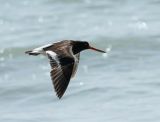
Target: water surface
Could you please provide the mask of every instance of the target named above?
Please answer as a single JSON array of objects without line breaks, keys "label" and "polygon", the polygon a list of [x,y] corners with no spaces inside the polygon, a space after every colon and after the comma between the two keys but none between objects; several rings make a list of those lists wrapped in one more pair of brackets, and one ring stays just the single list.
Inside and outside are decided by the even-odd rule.
[{"label": "water surface", "polygon": [[[75,122],[90,122],[88,121],[96,122],[103,121],[116,122],[159,122],[160,118],[160,83],[159,79],[160,71],[160,59],[159,55],[160,39],[160,16],[159,12],[160,2],[157,0],[137,1],[131,0],[120,0],[118,1],[108,0],[34,0],[1,0],[0,9],[0,105],[0,121],[7,122],[45,122],[43,121],[51,122],[55,121],[62,122],[66,121]],[[61,100],[57,99],[49,76],[50,68],[47,59],[42,56],[38,57],[28,56],[24,54],[25,51],[42,45],[55,42],[64,39],[87,40],[94,46],[102,49],[113,48],[106,56],[96,52],[86,51],[81,53],[81,59],[77,74],[74,79],[72,79],[64,96]]]}]

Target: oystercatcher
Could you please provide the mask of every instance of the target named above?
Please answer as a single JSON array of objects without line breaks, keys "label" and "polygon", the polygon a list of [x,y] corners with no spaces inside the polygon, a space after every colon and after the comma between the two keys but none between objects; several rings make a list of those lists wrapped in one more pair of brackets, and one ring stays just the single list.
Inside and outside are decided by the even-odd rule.
[{"label": "oystercatcher", "polygon": [[42,54],[48,57],[51,66],[51,70],[50,74],[53,84],[56,94],[60,100],[61,96],[62,97],[66,90],[70,80],[75,74],[76,72],[80,57],[80,52],[87,49],[91,49],[102,53],[106,53],[107,52],[91,47],[88,42],[84,41],[66,40],[64,40],[59,42],[51,44],[50,44],[37,48],[34,49],[30,51],[26,51],[25,53],[31,55],[38,56],[36,55]]}]

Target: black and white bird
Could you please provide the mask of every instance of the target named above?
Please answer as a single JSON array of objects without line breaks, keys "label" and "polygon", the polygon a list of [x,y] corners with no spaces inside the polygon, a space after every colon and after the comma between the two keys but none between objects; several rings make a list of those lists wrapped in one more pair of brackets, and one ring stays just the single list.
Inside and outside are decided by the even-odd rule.
[{"label": "black and white bird", "polygon": [[100,52],[105,53],[107,52],[91,47],[88,42],[84,41],[65,40],[61,41],[56,43],[50,44],[37,48],[34,49],[30,51],[26,51],[25,53],[31,55],[36,56],[40,54],[47,56],[50,61],[51,68],[51,72],[50,73],[53,84],[56,94],[60,100],[61,96],[62,97],[66,90],[70,80],[75,74],[76,72],[80,57],[80,52],[87,49],[91,49]]}]

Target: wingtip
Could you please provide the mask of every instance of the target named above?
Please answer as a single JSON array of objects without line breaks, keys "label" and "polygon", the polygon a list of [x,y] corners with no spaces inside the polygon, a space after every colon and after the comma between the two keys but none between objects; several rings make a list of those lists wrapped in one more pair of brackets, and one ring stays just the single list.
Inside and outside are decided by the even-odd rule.
[{"label": "wingtip", "polygon": [[57,94],[58,99],[60,100],[62,97],[62,96]]},{"label": "wingtip", "polygon": [[56,96],[57,96],[59,100],[63,97],[64,93],[63,94],[59,93],[56,92]]}]

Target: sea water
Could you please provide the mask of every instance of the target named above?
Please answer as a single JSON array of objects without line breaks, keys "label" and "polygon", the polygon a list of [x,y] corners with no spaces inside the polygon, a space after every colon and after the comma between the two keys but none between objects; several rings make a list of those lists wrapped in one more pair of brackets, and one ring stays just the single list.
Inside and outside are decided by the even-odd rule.
[{"label": "sea water", "polygon": [[[160,31],[160,1],[158,0],[71,0],[0,0],[0,121],[3,122],[108,122],[160,122]],[[75,77],[71,80],[68,88],[61,100],[57,98],[53,88],[50,76],[50,66],[47,58],[42,56],[37,57],[25,55],[25,51],[54,42],[59,41],[64,39],[83,40],[89,41],[92,46],[108,51],[107,55],[89,50],[82,52],[78,69]]]}]

